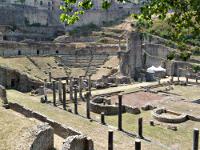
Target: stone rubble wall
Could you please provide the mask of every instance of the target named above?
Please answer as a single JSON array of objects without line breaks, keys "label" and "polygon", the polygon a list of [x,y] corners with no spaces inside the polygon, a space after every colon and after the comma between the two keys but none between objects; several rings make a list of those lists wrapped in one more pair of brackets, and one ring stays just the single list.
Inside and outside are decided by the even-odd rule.
[{"label": "stone rubble wall", "polygon": [[[46,116],[20,105],[16,103],[8,103],[10,104],[10,108],[15,111],[20,113],[27,117],[32,118],[34,118],[43,122],[45,122],[49,124],[54,130],[55,134],[56,134],[65,139],[67,139],[65,140],[69,142],[64,142],[69,144],[66,145],[70,145],[70,148],[72,149],[64,149],[64,148],[61,150],[85,150],[84,147],[88,147],[91,148],[86,150],[93,150],[93,141],[88,137],[84,136],[81,132],[77,131],[74,129],[70,127],[68,127],[62,124],[50,119]],[[76,140],[74,141],[77,141],[75,145],[73,143],[74,140],[72,141],[67,140],[73,138],[74,136],[79,137],[79,136],[83,138],[79,138]],[[64,145],[63,147],[65,147]],[[79,149],[76,149],[77,148]]]},{"label": "stone rubble wall", "polygon": [[34,140],[30,142],[32,143],[30,146],[30,150],[48,150],[53,149],[54,145],[54,132],[53,128],[48,125],[49,124],[46,124],[42,125],[38,125],[36,129],[31,133],[33,133],[32,137],[35,137],[32,139]]},{"label": "stone rubble wall", "polygon": [[[90,102],[90,108],[92,112],[96,113],[101,114],[101,112],[104,112],[105,115],[117,115],[118,113],[118,106],[116,105],[103,105],[100,100],[93,98]],[[125,113],[125,112],[133,114],[138,114],[140,113],[140,109],[138,107],[134,107],[126,105],[122,105],[122,112]]]},{"label": "stone rubble wall", "polygon": [[[170,123],[180,123],[184,122],[188,120],[197,121],[199,122],[200,121],[200,117],[196,116],[194,116],[186,114],[180,114],[176,112],[164,109],[165,108],[160,108],[153,110],[152,113],[153,118],[161,122]],[[165,116],[160,115],[164,113],[168,113],[174,115],[173,117]]]},{"label": "stone rubble wall", "polygon": [[82,135],[74,135],[76,136],[71,136],[66,139],[63,143],[63,145],[62,150],[94,150],[94,148],[93,143],[91,139],[86,139],[88,138]]}]

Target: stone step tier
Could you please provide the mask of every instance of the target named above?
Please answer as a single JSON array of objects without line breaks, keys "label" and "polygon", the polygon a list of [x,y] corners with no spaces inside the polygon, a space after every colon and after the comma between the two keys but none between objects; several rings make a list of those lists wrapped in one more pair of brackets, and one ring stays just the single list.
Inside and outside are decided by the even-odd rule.
[{"label": "stone step tier", "polygon": [[80,56],[72,55],[63,55],[59,57],[62,59],[62,64],[63,62],[66,66],[76,68],[83,68],[86,72],[88,74],[95,74],[97,70],[97,68],[98,68],[104,64],[108,59],[108,55],[90,55],[92,56],[84,55],[78,55]]}]

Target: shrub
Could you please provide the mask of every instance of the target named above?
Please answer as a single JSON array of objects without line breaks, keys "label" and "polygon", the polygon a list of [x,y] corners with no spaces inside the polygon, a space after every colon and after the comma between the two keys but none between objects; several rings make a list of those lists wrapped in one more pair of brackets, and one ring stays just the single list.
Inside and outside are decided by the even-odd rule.
[{"label": "shrub", "polygon": [[184,51],[180,53],[180,59],[184,60],[182,61],[186,61],[190,58],[191,54],[191,53],[187,51]]},{"label": "shrub", "polygon": [[199,72],[200,70],[200,66],[198,65],[193,65],[192,68],[195,73]]},{"label": "shrub", "polygon": [[170,51],[167,55],[167,60],[173,60],[175,57],[175,53],[177,52],[173,51]]}]

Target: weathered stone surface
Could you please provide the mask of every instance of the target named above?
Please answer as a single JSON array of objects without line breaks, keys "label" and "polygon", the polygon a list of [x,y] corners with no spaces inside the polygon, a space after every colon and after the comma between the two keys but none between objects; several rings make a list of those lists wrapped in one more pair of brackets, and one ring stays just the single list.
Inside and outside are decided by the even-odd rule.
[{"label": "weathered stone surface", "polygon": [[2,101],[3,105],[7,105],[8,103],[6,90],[4,86],[0,85],[0,98]]},{"label": "weathered stone surface", "polygon": [[94,150],[93,141],[90,139],[86,139],[88,138],[82,135],[74,135],[76,136],[71,136],[66,139],[63,144],[62,149],[63,150]]},{"label": "weathered stone surface", "polygon": [[178,129],[177,126],[172,125],[168,125],[167,128],[168,129],[175,131],[179,130]]},{"label": "weathered stone surface", "polygon": [[137,107],[130,106],[126,105],[122,105],[125,107],[125,111],[128,113],[135,114],[140,114],[141,112],[139,108]]},{"label": "weathered stone surface", "polygon": [[146,104],[140,108],[145,111],[150,110],[152,110],[156,108],[157,107],[153,105],[149,103],[147,104]]},{"label": "weathered stone surface", "polygon": [[47,124],[42,124],[44,125],[39,125],[34,129],[32,131],[32,138],[34,139],[33,142],[30,147],[30,150],[46,150],[53,149],[54,145],[54,133],[53,128],[52,128]]}]

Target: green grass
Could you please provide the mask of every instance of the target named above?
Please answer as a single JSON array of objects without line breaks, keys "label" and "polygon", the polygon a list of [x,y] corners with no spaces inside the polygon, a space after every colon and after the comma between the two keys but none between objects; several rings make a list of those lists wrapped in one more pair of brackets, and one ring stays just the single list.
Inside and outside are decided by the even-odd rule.
[{"label": "green grass", "polygon": [[[144,125],[144,137],[152,142],[144,142],[143,140],[143,148],[146,149],[159,150],[169,148],[174,149],[187,150],[191,149],[192,143],[192,134],[193,128],[200,128],[200,123],[198,122],[189,121],[179,124],[174,124],[178,127],[178,131],[173,131],[166,128],[168,124],[162,123],[155,121],[157,125],[153,126],[149,126],[149,121],[153,119],[151,115],[151,111],[142,111],[141,115],[136,115],[125,113],[123,115],[123,129],[131,133],[137,133],[137,120],[139,117],[143,117]],[[95,122],[89,122],[88,120],[70,113],[63,111],[61,105],[60,107],[61,109],[59,109],[49,105],[39,103],[39,97],[31,97],[26,94],[23,94],[13,90],[9,90],[8,93],[9,99],[10,101],[19,103],[34,110],[42,113],[52,119],[72,127],[78,130],[91,137],[95,142],[95,147],[100,150],[101,149],[106,149],[107,145],[106,146],[107,140],[107,133],[108,129],[113,128],[111,127],[103,126]],[[105,118],[106,124],[114,127],[114,143],[116,149],[126,149],[128,150],[133,148],[133,143],[134,139],[130,137],[115,130],[117,128],[118,116],[106,116]],[[85,102],[80,102],[78,106],[78,111],[81,116],[86,116]],[[96,120],[100,122],[100,114],[91,113],[91,117]],[[174,103],[174,109],[179,107],[178,103]],[[73,109],[73,104],[68,104],[68,108],[69,107]],[[155,144],[151,143],[154,142]]]}]

